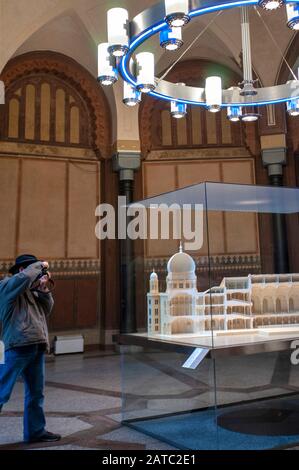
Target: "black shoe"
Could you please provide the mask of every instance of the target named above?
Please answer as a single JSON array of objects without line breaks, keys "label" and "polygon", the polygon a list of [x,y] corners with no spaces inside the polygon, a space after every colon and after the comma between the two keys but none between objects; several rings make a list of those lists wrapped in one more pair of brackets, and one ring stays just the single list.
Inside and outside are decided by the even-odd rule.
[{"label": "black shoe", "polygon": [[44,431],[41,435],[30,439],[30,440],[26,441],[29,443],[48,442],[55,442],[60,440],[61,439],[61,435],[52,433],[47,431]]}]

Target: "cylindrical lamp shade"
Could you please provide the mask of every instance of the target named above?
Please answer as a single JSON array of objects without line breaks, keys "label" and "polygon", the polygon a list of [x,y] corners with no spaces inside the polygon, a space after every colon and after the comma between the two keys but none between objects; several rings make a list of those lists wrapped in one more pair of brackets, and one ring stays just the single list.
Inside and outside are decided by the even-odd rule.
[{"label": "cylindrical lamp shade", "polygon": [[288,101],[287,104],[287,111],[290,116],[298,116],[299,114],[299,100],[297,99],[293,99],[295,100]]},{"label": "cylindrical lamp shade", "polygon": [[286,5],[287,19],[288,20],[287,25],[290,29],[297,30],[299,30],[299,3],[287,3]]},{"label": "cylindrical lamp shade", "polygon": [[113,59],[110,55],[108,49],[109,43],[102,43],[98,45],[98,81],[103,85],[111,85],[117,81],[118,77],[116,68],[112,65]]},{"label": "cylindrical lamp shade", "polygon": [[128,11],[123,8],[113,8],[107,11],[107,28],[108,34],[109,52],[116,57],[121,57],[127,53],[128,49],[129,39],[128,28],[129,22],[129,18]]},{"label": "cylindrical lamp shade", "polygon": [[155,73],[154,54],[149,52],[142,52],[136,55],[137,71],[137,90],[138,90],[144,93],[147,93],[155,89]]},{"label": "cylindrical lamp shade", "polygon": [[190,21],[189,12],[189,0],[165,0],[165,10],[166,14],[165,19],[167,23],[168,23],[170,27],[182,27]]},{"label": "cylindrical lamp shade", "polygon": [[243,108],[243,113],[240,117],[240,119],[244,122],[254,122],[258,120],[260,116],[260,114],[256,112],[256,110],[254,106],[247,106]]},{"label": "cylindrical lamp shade", "polygon": [[239,121],[241,116],[242,116],[242,108],[239,106],[228,106],[227,109],[227,117],[231,122],[235,122]]},{"label": "cylindrical lamp shade", "polygon": [[127,105],[128,106],[132,107],[138,104],[141,100],[141,93],[132,85],[125,81],[124,80],[123,97],[123,103]]},{"label": "cylindrical lamp shade", "polygon": [[222,82],[221,77],[216,76],[206,77],[205,87],[205,91],[206,105],[209,111],[212,112],[217,112],[220,110],[222,102]]},{"label": "cylindrical lamp shade", "polygon": [[274,10],[281,7],[283,5],[284,1],[285,0],[259,0],[258,5],[264,9],[267,10]]},{"label": "cylindrical lamp shade", "polygon": [[175,28],[167,28],[161,31],[160,36],[160,45],[167,50],[172,51],[174,51],[180,48],[183,44],[182,36],[182,32],[181,28],[177,27]]},{"label": "cylindrical lamp shade", "polygon": [[182,103],[179,103],[175,101],[171,101],[171,116],[177,119],[179,119],[185,117],[187,112],[187,108],[186,104]]}]

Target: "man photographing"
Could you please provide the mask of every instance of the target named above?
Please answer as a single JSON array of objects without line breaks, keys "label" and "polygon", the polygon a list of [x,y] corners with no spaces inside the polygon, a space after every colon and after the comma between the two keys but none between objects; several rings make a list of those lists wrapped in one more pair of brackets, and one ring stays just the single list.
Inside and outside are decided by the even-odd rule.
[{"label": "man photographing", "polygon": [[6,278],[0,282],[0,321],[2,325],[2,340],[5,346],[5,363],[0,366],[0,412],[2,407],[9,399],[17,379],[21,376],[24,382],[25,390],[24,417],[24,441],[29,443],[34,442],[54,442],[60,440],[61,436],[48,432],[45,428],[46,422],[43,408],[44,396],[44,362],[45,352],[49,351],[49,342],[46,318],[51,312],[54,303],[52,295],[48,287],[51,276],[48,270],[49,266],[46,261],[41,261],[32,255],[22,255],[17,257],[14,265],[9,271],[12,276]]}]

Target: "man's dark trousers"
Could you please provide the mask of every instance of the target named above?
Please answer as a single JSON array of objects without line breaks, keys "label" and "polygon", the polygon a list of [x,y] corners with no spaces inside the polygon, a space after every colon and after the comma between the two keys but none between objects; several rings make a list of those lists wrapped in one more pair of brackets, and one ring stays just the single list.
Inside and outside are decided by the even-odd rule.
[{"label": "man's dark trousers", "polygon": [[45,427],[45,418],[43,409],[44,397],[43,391],[44,389],[44,357],[45,345],[29,345],[14,348],[7,350],[5,354],[5,364],[0,365],[0,412],[2,407],[9,399],[17,379],[21,376],[24,380],[25,390],[24,417],[24,441],[28,441],[43,434]]}]

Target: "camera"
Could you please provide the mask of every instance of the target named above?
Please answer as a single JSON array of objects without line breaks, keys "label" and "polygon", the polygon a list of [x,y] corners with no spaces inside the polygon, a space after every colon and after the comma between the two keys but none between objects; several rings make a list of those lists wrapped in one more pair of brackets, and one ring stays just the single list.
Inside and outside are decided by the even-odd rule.
[{"label": "camera", "polygon": [[[54,281],[50,278],[49,273],[49,267],[46,267],[44,266],[41,271],[40,273],[37,277],[35,282],[39,281],[42,277],[47,276],[48,278],[48,280],[46,286],[48,288],[48,292],[52,292],[54,289],[55,285]],[[39,283],[37,287],[36,285],[33,290],[37,292],[45,292],[38,289]]]},{"label": "camera", "polygon": [[41,273],[38,275],[36,280],[41,279],[42,277],[46,275],[49,276],[48,273],[49,268],[47,267],[43,267]]}]

